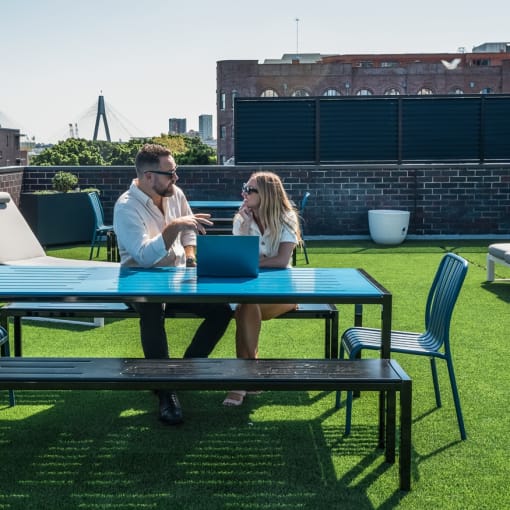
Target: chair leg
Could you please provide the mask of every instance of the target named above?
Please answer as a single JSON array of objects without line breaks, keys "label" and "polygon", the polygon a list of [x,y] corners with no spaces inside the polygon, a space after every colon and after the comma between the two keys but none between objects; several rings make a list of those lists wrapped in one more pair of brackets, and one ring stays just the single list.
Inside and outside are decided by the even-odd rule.
[{"label": "chair leg", "polygon": [[305,257],[305,260],[306,264],[309,264],[309,259],[307,253],[306,244],[303,240],[303,249]]},{"label": "chair leg", "polygon": [[453,396],[457,417],[460,434],[462,440],[466,440],[467,437],[461,408],[460,400],[457,387],[452,361],[450,357],[446,359],[450,380]]},{"label": "chair leg", "polygon": [[96,241],[96,233],[94,232],[91,242],[90,252],[89,256],[89,260],[92,260],[93,253]]},{"label": "chair leg", "polygon": [[435,397],[436,401],[436,405],[438,408],[442,406],[439,384],[438,380],[437,369],[434,356],[430,360],[431,369],[434,389]]}]

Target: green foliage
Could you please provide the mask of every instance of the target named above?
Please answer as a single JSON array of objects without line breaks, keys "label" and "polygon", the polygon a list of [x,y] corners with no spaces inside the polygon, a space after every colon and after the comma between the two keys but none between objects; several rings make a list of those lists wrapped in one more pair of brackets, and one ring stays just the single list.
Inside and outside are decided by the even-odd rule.
[{"label": "green foliage", "polygon": [[56,191],[63,192],[68,192],[75,189],[78,183],[78,177],[74,174],[69,172],[59,171],[53,176],[52,183],[53,187]]},{"label": "green foliage", "polygon": [[59,165],[74,166],[97,165],[105,165],[106,163],[102,157],[96,144],[87,140],[81,139],[68,139],[44,150],[40,155],[32,157],[31,164],[38,166],[52,166]]},{"label": "green foliage", "polygon": [[193,137],[178,135],[171,135],[161,134],[161,136],[152,138],[152,143],[156,143],[167,147],[171,150],[177,164],[198,165],[207,165],[216,163],[216,156],[215,152],[212,148],[205,144],[197,137]]},{"label": "green foliage", "polygon": [[186,152],[178,157],[177,163],[192,165],[192,164],[207,165],[216,163],[216,155],[213,149],[205,144],[197,137],[185,137]]},{"label": "green foliage", "polygon": [[57,166],[61,165],[78,166],[133,165],[137,152],[144,143],[157,143],[169,148],[172,152],[178,164],[199,165],[216,164],[216,156],[214,150],[205,144],[197,137],[188,137],[180,135],[163,135],[151,138],[131,140],[126,142],[91,141],[83,139],[68,139],[44,150],[41,154],[32,157],[30,165],[39,166]]}]

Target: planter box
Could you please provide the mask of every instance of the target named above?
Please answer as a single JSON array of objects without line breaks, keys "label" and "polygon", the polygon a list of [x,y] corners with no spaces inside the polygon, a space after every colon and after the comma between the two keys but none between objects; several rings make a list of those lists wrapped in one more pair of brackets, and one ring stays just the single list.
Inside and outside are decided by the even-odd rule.
[{"label": "planter box", "polygon": [[20,210],[42,246],[73,244],[75,243],[90,242],[94,226],[94,218],[92,208],[87,193],[72,192],[68,193],[44,194],[21,193],[20,200]]}]

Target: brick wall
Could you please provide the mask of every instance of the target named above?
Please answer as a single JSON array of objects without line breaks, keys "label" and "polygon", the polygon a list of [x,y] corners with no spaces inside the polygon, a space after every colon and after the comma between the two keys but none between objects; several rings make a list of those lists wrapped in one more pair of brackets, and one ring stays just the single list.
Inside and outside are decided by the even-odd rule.
[{"label": "brick wall", "polygon": [[19,198],[22,187],[22,184],[24,172],[24,168],[19,166],[14,167],[0,167],[0,191],[8,192],[11,196],[17,205],[19,205]]},{"label": "brick wall", "polygon": [[[291,198],[298,204],[306,190],[311,193],[305,213],[305,235],[368,235],[367,211],[371,209],[400,209],[411,211],[409,234],[422,235],[510,235],[510,164],[471,165],[433,164],[429,165],[313,166],[289,166],[267,167],[280,175]],[[127,188],[135,174],[133,167],[26,167],[23,182],[23,192],[51,188],[51,178],[58,169],[78,174],[81,188],[92,186],[100,188],[107,221],[111,221],[114,201]],[[179,166],[179,182],[190,200],[234,200],[239,199],[242,183],[247,181],[252,172],[266,167],[230,166]],[[18,189],[15,182],[20,176],[12,169],[12,175],[7,178],[7,189],[2,178],[10,175],[0,173],[0,190]]]}]

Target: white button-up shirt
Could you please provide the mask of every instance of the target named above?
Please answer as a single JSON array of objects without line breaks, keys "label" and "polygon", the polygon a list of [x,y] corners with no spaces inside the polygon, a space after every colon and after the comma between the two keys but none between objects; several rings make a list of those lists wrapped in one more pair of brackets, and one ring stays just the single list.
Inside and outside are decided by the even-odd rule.
[{"label": "white button-up shirt", "polygon": [[[253,219],[246,221],[239,215],[236,215],[233,223],[233,235],[252,235],[259,236],[259,256],[272,257],[277,255],[279,246],[276,247],[276,250],[271,251],[269,243],[269,231],[267,228],[263,234],[262,234],[257,224]],[[298,240],[295,231],[292,231],[288,226],[284,224],[282,230],[279,242],[279,244],[286,242],[297,244]],[[287,267],[291,267],[291,259],[290,257]]]},{"label": "white button-up shirt", "polygon": [[148,195],[141,191],[133,180],[129,190],[122,194],[117,201],[114,208],[114,230],[116,234],[122,266],[150,267],[165,266],[185,266],[186,255],[183,246],[196,246],[196,235],[194,231],[188,230],[179,233],[171,247],[167,251],[162,235],[162,231],[167,224],[177,217],[193,214],[182,189],[174,185],[174,195],[170,197],[164,197],[162,201],[163,214]]}]

